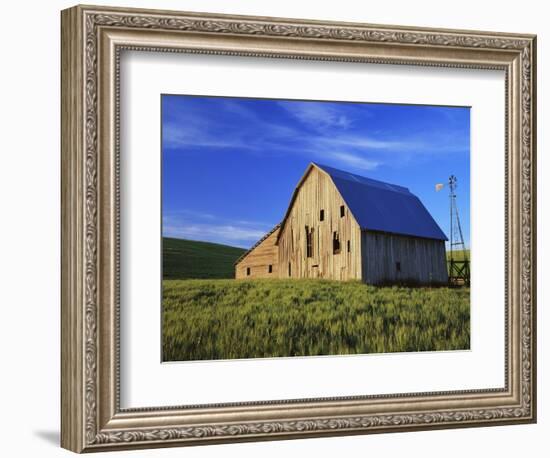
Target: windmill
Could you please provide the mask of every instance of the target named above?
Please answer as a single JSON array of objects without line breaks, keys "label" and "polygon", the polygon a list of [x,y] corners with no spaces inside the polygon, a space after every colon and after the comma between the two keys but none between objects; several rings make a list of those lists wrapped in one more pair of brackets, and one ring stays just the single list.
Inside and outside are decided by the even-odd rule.
[{"label": "windmill", "polygon": [[[448,179],[450,211],[450,229],[449,246],[448,261],[449,283],[457,285],[470,285],[470,261],[465,246],[456,200],[456,195],[457,179],[453,174]],[[435,189],[438,192],[444,188],[445,184],[436,184]]]}]

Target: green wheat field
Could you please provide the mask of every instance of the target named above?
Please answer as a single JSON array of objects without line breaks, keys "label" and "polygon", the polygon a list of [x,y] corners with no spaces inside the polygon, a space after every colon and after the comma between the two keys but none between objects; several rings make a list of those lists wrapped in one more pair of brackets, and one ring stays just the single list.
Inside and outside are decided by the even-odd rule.
[{"label": "green wheat field", "polygon": [[224,280],[165,280],[163,284],[163,361],[172,361],[327,355],[469,349],[469,288],[427,288],[375,287],[356,282],[338,282],[322,280],[262,280],[246,281]]},{"label": "green wheat field", "polygon": [[[470,288],[386,287],[375,287],[356,282],[340,282],[324,280],[233,280],[233,263],[242,251],[233,247],[174,239],[164,239],[165,256],[163,288],[162,341],[163,361],[181,361],[379,353],[452,350],[470,349]],[[216,269],[207,268],[210,263],[216,263]],[[178,257],[177,252],[186,253]]]}]

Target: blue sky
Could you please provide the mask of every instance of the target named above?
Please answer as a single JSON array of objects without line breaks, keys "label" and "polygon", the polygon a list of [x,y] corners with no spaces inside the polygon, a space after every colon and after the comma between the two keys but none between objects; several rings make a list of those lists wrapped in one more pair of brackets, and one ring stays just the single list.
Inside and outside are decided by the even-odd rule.
[{"label": "blue sky", "polygon": [[465,241],[469,247],[470,216],[470,109],[463,107],[453,107],[257,99],[171,95],[162,95],[162,171],[163,236],[209,241],[248,248],[282,219],[295,186],[310,162],[317,162],[364,176],[405,186],[418,196],[445,233],[449,236],[449,211],[448,188],[435,192],[435,183],[447,183],[449,175],[454,174],[458,179],[458,204]]}]

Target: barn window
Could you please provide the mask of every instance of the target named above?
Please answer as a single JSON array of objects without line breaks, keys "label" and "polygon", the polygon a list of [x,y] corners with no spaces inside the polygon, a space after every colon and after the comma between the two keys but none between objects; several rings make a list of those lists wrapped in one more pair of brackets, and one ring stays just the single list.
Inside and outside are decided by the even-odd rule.
[{"label": "barn window", "polygon": [[345,216],[345,206],[343,205],[341,206],[340,207],[340,216],[343,217]]},{"label": "barn window", "polygon": [[321,209],[320,212],[319,220],[322,221],[324,221],[325,214],[324,209]]},{"label": "barn window", "polygon": [[272,264],[268,265],[268,273],[272,273],[272,265],[270,265]]},{"label": "barn window", "polygon": [[333,232],[333,254],[339,254],[340,252],[340,241],[339,237],[338,232]]},{"label": "barn window", "polygon": [[309,228],[309,226],[305,226],[306,238],[306,256],[309,258],[313,256],[313,236],[314,230],[313,228]]},{"label": "barn window", "polygon": [[291,264],[289,261],[288,266],[288,276],[291,277]]},{"label": "barn window", "polygon": [[349,253],[351,251],[351,247],[350,240],[348,240],[347,243],[347,252]]},{"label": "barn window", "polygon": [[251,272],[251,271],[250,267],[247,267],[246,270],[246,275],[249,276]]},{"label": "barn window", "polygon": [[396,270],[397,272],[401,272],[401,264],[400,262],[396,262]]}]

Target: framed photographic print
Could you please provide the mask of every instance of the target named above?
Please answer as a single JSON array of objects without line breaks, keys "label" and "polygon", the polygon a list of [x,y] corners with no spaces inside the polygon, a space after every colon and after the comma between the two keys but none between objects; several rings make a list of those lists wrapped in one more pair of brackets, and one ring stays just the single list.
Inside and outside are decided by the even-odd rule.
[{"label": "framed photographic print", "polygon": [[536,38],[527,35],[146,10],[79,6],[62,11],[62,447],[79,452],[534,422],[536,418],[536,341],[535,88]]}]

